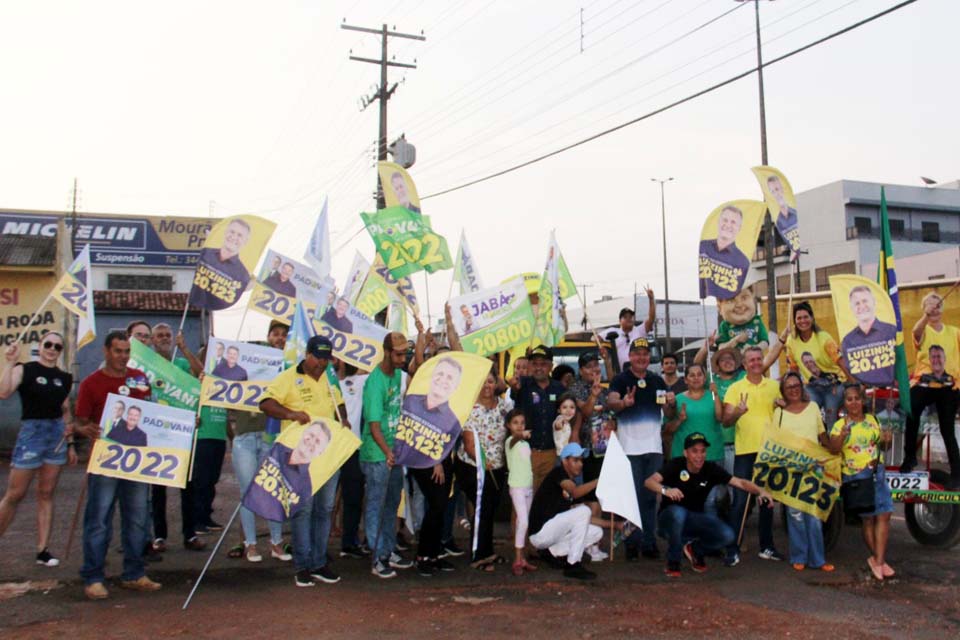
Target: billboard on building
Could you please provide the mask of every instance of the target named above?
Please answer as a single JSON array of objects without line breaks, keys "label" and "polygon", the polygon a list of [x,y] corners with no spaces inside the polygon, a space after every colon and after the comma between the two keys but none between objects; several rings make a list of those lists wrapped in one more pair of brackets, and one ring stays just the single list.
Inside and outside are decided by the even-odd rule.
[{"label": "billboard on building", "polygon": [[[145,216],[118,216],[77,214],[76,244],[77,252],[86,244],[91,245],[91,264],[96,265],[127,266],[160,266],[170,268],[195,268],[208,231],[217,220],[201,218]],[[63,218],[67,233],[72,233],[72,217],[68,214],[53,212],[0,211],[0,232],[4,235],[23,235],[56,238],[58,221]]]}]

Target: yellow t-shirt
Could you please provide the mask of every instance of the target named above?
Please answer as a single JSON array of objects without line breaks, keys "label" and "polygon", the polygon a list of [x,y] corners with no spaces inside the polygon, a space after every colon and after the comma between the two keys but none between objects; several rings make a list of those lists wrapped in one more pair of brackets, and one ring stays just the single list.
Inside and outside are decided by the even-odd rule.
[{"label": "yellow t-shirt", "polygon": [[819,444],[818,435],[826,430],[823,422],[820,407],[812,401],[798,414],[777,407],[774,411],[773,418],[773,424],[775,428],[780,428],[797,436]]},{"label": "yellow t-shirt", "polygon": [[724,404],[738,406],[742,394],[745,394],[748,411],[737,421],[735,428],[735,453],[738,455],[758,452],[762,442],[764,430],[772,421],[775,400],[780,397],[779,384],[770,378],[763,378],[759,384],[754,384],[745,377],[730,386],[724,398]]},{"label": "yellow t-shirt", "polygon": [[[842,460],[842,474],[850,476],[855,475],[867,467],[878,457],[878,446],[881,436],[881,429],[874,416],[867,414],[862,421],[852,424],[850,433],[844,442],[841,450]],[[845,418],[836,420],[829,435],[836,436],[841,432],[845,423]]]},{"label": "yellow t-shirt", "polygon": [[805,383],[809,381],[811,374],[809,370],[803,363],[802,357],[804,353],[810,353],[821,372],[834,374],[844,378],[838,363],[841,357],[839,348],[835,340],[826,331],[820,331],[813,334],[809,340],[805,342],[792,333],[788,338],[786,344],[788,365],[792,369],[798,370]]},{"label": "yellow t-shirt", "polygon": [[921,376],[932,372],[929,357],[929,350],[931,346],[938,345],[944,349],[945,355],[945,372],[953,376],[955,388],[960,377],[960,330],[956,327],[944,324],[939,333],[928,324],[925,328],[921,341],[917,348],[917,355],[914,370],[911,376],[911,384],[914,385],[918,383]]},{"label": "yellow t-shirt", "polygon": [[[317,381],[303,371],[302,361],[296,368],[287,369],[271,381],[260,401],[272,398],[291,411],[303,411],[313,417],[324,417],[333,418],[340,421],[335,408],[344,402],[338,388],[329,384],[325,371]],[[295,422],[287,419],[281,423],[281,431],[286,429]]]}]

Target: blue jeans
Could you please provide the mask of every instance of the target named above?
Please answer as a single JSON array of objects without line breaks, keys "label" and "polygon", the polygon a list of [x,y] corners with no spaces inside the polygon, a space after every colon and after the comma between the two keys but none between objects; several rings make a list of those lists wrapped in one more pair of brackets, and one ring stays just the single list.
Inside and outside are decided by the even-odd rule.
[{"label": "blue jeans", "polygon": [[[759,538],[760,550],[774,548],[773,533],[773,509],[763,506],[759,508]],[[734,488],[734,497],[728,523],[735,531],[739,532],[744,513],[746,509],[748,493]],[[734,476],[743,479],[752,480],[753,468],[757,453],[736,455],[734,465]],[[728,551],[730,553],[739,553],[739,547],[735,538]]]},{"label": "blue jeans", "polygon": [[80,573],[86,585],[105,581],[104,567],[112,536],[113,518],[116,502],[120,502],[123,560],[122,581],[136,580],[145,574],[143,552],[149,540],[149,520],[148,505],[150,485],[143,483],[97,475],[88,474],[88,492],[83,521],[83,563]]},{"label": "blue jeans", "polygon": [[789,539],[789,554],[791,563],[805,565],[811,568],[819,568],[825,564],[825,555],[822,530],[822,523],[818,517],[787,506],[787,527]]},{"label": "blue jeans", "polygon": [[[244,495],[262,461],[266,456],[272,446],[263,439],[263,432],[248,432],[236,436],[233,441],[232,454],[233,467],[240,489],[241,498]],[[254,513],[245,507],[240,508],[240,517],[244,538],[244,543],[248,545],[256,545],[256,526]],[[268,520],[271,544],[278,544],[282,543],[282,523]]]},{"label": "blue jeans", "polygon": [[657,495],[644,487],[645,480],[661,469],[663,461],[663,455],[658,452],[629,456],[638,503],[641,517],[642,531],[635,531],[627,541],[635,547],[639,540],[642,550],[656,549]]},{"label": "blue jeans", "polygon": [[22,419],[21,425],[11,459],[12,467],[20,469],[39,469],[43,464],[54,465],[65,465],[67,461],[67,447],[64,435],[64,423],[61,417],[56,419]]},{"label": "blue jeans", "polygon": [[837,419],[838,411],[843,399],[843,385],[839,382],[830,386],[819,384],[807,384],[805,388],[811,400],[817,404],[825,414],[824,422],[828,430]]},{"label": "blue jeans", "polygon": [[692,540],[695,554],[701,556],[709,552],[721,550],[735,542],[735,535],[731,527],[714,515],[691,511],[679,505],[671,504],[660,512],[658,520],[660,536],[668,540],[667,559],[671,562],[680,562],[682,558],[682,550],[685,543]]},{"label": "blue jeans", "polygon": [[327,546],[332,523],[332,516],[339,476],[339,469],[291,518],[291,532],[293,551],[293,561],[296,570],[321,568],[327,564]]},{"label": "blue jeans", "polygon": [[403,467],[396,465],[389,469],[385,462],[360,462],[360,463],[366,482],[365,531],[368,546],[376,559],[387,561],[396,546],[396,525],[395,520],[402,493],[403,481]]}]

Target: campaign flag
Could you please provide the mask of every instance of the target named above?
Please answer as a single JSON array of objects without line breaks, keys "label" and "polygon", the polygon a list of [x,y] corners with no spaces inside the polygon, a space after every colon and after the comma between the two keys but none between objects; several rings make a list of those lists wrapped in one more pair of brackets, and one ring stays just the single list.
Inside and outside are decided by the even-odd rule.
[{"label": "campaign flag", "polygon": [[286,428],[277,438],[248,487],[242,499],[243,506],[268,520],[283,521],[295,514],[330,478],[346,461],[360,445],[360,441],[351,430],[332,418],[311,416],[311,421],[305,425],[295,424]]},{"label": "campaign flag", "polygon": [[459,283],[461,294],[478,291],[483,288],[480,276],[478,270],[474,261],[472,252],[467,242],[464,230],[461,233],[457,255],[455,262],[455,268],[453,277],[455,282]]},{"label": "campaign flag", "polygon": [[558,281],[561,299],[565,300],[577,294],[576,286],[561,252],[558,264]]},{"label": "campaign flag", "polygon": [[631,464],[620,443],[615,432],[611,432],[607,443],[596,490],[597,497],[603,511],[615,513],[630,521],[638,527],[642,527]]},{"label": "campaign flag", "polygon": [[416,213],[421,213],[420,202],[416,186],[408,172],[399,164],[386,161],[379,161],[377,166],[385,203],[387,207],[399,206]]},{"label": "campaign flag", "polygon": [[475,509],[473,528],[472,545],[471,550],[474,557],[478,547],[481,516],[481,509],[483,492],[485,483],[486,457],[480,438],[475,438],[476,484],[477,488],[476,492]]},{"label": "campaign flag", "polygon": [[903,332],[903,328],[893,251],[885,194],[885,189],[881,186],[881,241],[878,268],[877,280],[880,285],[887,293],[893,307],[896,328],[895,361],[894,376],[898,387],[900,404],[905,416],[911,415],[910,388]]},{"label": "campaign flag", "polygon": [[289,325],[292,321],[295,306],[299,298],[301,302],[309,303],[311,313],[315,312],[318,306],[325,308],[331,304],[335,295],[332,287],[327,280],[322,278],[311,268],[285,255],[269,249],[263,264],[256,278],[256,282],[248,304],[249,309]]},{"label": "campaign flag", "polygon": [[315,333],[304,304],[298,302],[295,307],[293,319],[288,332],[284,350],[283,349],[285,368],[295,367],[304,356],[307,342]]},{"label": "campaign flag", "polygon": [[775,227],[790,249],[791,261],[798,260],[801,247],[796,197],[789,182],[784,174],[774,167],[766,166],[759,166],[751,168],[763,191],[768,210]]},{"label": "campaign flag", "polygon": [[559,272],[558,265],[560,253],[555,237],[555,233],[551,231],[549,243],[547,260],[541,280],[538,294],[539,302],[538,314],[536,320],[535,336],[546,346],[551,347],[563,340],[564,332],[564,322],[561,314],[563,302],[559,286]]},{"label": "campaign flag", "polygon": [[700,299],[713,295],[719,301],[733,298],[743,289],[750,265],[750,259],[756,250],[758,238],[767,206],[764,202],[749,200],[739,200],[723,203],[709,214],[702,229],[699,247],[699,265]]},{"label": "campaign flag", "polygon": [[376,323],[341,297],[337,299],[336,304],[325,311],[322,316],[313,318],[312,327],[316,334],[328,338],[333,346],[333,355],[342,361],[369,372],[382,360],[383,354],[382,343],[389,330]]},{"label": "campaign flag", "polygon": [[416,292],[411,279],[408,277],[397,277],[388,269],[379,253],[375,258],[371,270],[380,276],[390,291],[400,298],[414,316],[419,317],[420,311]]},{"label": "campaign flag", "polygon": [[406,336],[409,331],[406,305],[401,299],[391,292],[389,296],[390,301],[387,310],[387,330],[398,332]]},{"label": "campaign flag", "polygon": [[372,267],[368,272],[353,305],[368,317],[373,318],[378,313],[389,305],[390,301],[390,292],[384,280]]},{"label": "campaign flag", "polygon": [[181,488],[186,486],[197,415],[193,411],[110,393],[107,397],[100,423],[102,436],[94,442],[87,469],[88,473],[152,484]]},{"label": "campaign flag", "polygon": [[199,407],[201,385],[199,380],[175,365],[149,347],[136,340],[130,340],[131,355],[127,366],[144,372],[151,385],[151,397],[157,403],[196,412]]},{"label": "campaign flag", "polygon": [[87,244],[59,280],[50,294],[67,309],[76,315],[78,319],[77,332],[77,350],[96,339],[96,330],[92,292],[89,283],[91,269],[90,264],[90,246]]},{"label": "campaign flag", "polygon": [[522,280],[514,277],[502,284],[475,292],[469,292],[450,300],[452,321],[465,351],[485,356],[505,351],[519,344],[527,344],[533,335],[534,319],[532,307]]},{"label": "campaign flag", "polygon": [[769,426],[764,433],[764,440],[753,467],[753,482],[770,493],[776,501],[814,516],[825,522],[838,498],[841,481],[841,462],[839,456],[832,454],[817,443],[775,426]]},{"label": "campaign flag", "polygon": [[896,349],[899,332],[902,341],[902,331],[898,328],[893,304],[886,290],[872,280],[856,275],[836,275],[828,278],[838,330],[841,340],[841,351],[851,374],[864,385],[885,387],[893,385],[895,379]]},{"label": "campaign flag", "polygon": [[348,300],[351,304],[355,304],[365,278],[370,269],[370,263],[358,252],[355,253],[354,259],[347,277],[344,282],[343,290],[340,295]]},{"label": "campaign flag", "polygon": [[274,222],[253,215],[240,215],[223,219],[209,230],[199,257],[188,301],[193,306],[210,310],[221,310],[233,306],[247,288],[253,271],[276,226]]},{"label": "campaign flag", "polygon": [[394,447],[396,464],[416,468],[427,468],[438,464],[448,456],[455,445],[464,421],[468,418],[491,367],[489,359],[463,352],[448,352],[428,360],[418,368],[408,387],[402,406],[400,420],[397,428]]},{"label": "campaign flag", "polygon": [[394,277],[401,278],[424,269],[429,273],[452,268],[453,264],[445,238],[435,233],[431,228],[429,218],[402,206],[393,206],[371,213],[360,214],[379,254]]},{"label": "campaign flag", "polygon": [[204,368],[205,374],[201,386],[201,406],[211,406],[258,413],[260,400],[269,384],[284,368],[284,352],[278,349],[250,343],[226,340],[210,337]]},{"label": "campaign flag", "polygon": [[331,263],[332,255],[330,247],[330,240],[328,216],[328,201],[325,199],[319,216],[317,220],[303,258],[310,264],[321,278],[327,278],[331,272]]}]

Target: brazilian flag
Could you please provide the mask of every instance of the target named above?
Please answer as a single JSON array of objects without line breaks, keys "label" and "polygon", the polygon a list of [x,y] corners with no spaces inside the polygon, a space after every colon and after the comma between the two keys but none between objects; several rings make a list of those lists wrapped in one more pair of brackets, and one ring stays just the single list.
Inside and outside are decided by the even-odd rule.
[{"label": "brazilian flag", "polygon": [[887,291],[892,302],[896,318],[897,336],[895,350],[895,377],[899,391],[900,405],[906,416],[911,414],[909,376],[907,368],[902,319],[888,215],[884,188],[881,186],[881,242],[878,266],[877,283]]}]

